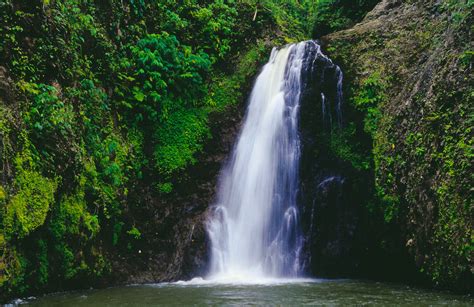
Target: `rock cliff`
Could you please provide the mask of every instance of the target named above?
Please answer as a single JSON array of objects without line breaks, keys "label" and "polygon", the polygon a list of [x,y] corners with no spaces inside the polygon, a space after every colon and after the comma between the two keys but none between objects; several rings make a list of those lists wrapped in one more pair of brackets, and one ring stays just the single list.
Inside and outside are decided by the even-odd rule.
[{"label": "rock cliff", "polygon": [[[335,149],[341,159],[351,163],[353,169],[367,171],[366,176],[373,196],[364,201],[365,210],[372,213],[379,212],[384,218],[385,224],[372,232],[397,231],[400,237],[390,243],[389,235],[380,237],[380,246],[393,244],[393,250],[406,251],[418,270],[434,285],[472,290],[473,280],[473,181],[472,173],[473,157],[473,124],[472,120],[474,104],[473,53],[473,5],[471,1],[413,1],[383,0],[361,22],[350,29],[334,33],[322,38],[326,51],[334,61],[342,67],[345,77],[344,87],[347,123],[339,135],[343,140]],[[358,162],[369,162],[369,166]]]}]

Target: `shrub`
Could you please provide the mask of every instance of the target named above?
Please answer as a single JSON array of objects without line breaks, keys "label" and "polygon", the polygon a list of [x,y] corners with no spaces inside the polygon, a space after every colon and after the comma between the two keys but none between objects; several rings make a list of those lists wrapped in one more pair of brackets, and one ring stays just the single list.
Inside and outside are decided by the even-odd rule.
[{"label": "shrub", "polygon": [[376,0],[318,0],[314,12],[313,37],[320,37],[333,32],[349,27],[362,19],[368,11],[369,11],[380,1]]}]

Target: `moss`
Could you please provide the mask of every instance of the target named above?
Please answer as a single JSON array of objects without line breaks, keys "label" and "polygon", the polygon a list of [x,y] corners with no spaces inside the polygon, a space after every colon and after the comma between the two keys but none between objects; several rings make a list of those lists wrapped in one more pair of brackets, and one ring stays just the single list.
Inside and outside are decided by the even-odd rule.
[{"label": "moss", "polygon": [[[346,78],[346,95],[350,105],[364,113],[364,130],[369,133],[372,144],[372,152],[374,180],[374,200],[367,207],[379,207],[383,210],[385,223],[396,227],[404,241],[399,247],[408,251],[420,270],[435,285],[466,290],[469,278],[472,246],[472,191],[468,190],[474,180],[469,169],[473,159],[472,118],[473,92],[471,79],[472,69],[470,53],[473,44],[465,42],[472,41],[472,1],[445,1],[440,6],[427,1],[416,5],[402,3],[399,8],[388,9],[384,22],[367,21],[351,30],[333,34],[324,39],[329,42],[328,50],[331,57],[342,65]],[[434,10],[438,15],[434,18],[429,18]],[[357,122],[357,118],[351,118],[346,121]]]},{"label": "moss", "polygon": [[210,87],[209,93],[205,98],[209,106],[212,106],[213,111],[219,112],[224,111],[229,105],[235,105],[240,102],[245,94],[242,89],[246,84],[256,73],[261,64],[262,60],[268,55],[268,45],[264,40],[259,40],[254,47],[250,48],[242,54],[236,64],[236,69],[230,74],[221,73],[213,76]]},{"label": "moss", "polygon": [[364,112],[365,112],[364,125],[364,130],[374,137],[377,130],[379,121],[382,115],[381,112],[382,104],[386,98],[384,92],[385,87],[379,72],[374,72],[362,81],[353,97],[352,103],[354,104],[356,108]]},{"label": "moss", "polygon": [[162,183],[158,184],[157,188],[160,193],[166,194],[170,193],[173,189],[173,187],[172,183],[168,182],[164,183]]},{"label": "moss", "polygon": [[357,171],[365,171],[371,169],[372,158],[370,153],[368,153],[358,139],[355,122],[351,122],[341,129],[335,129],[329,137],[330,141],[330,149],[336,157],[351,164]]},{"label": "moss", "polygon": [[6,195],[7,196],[5,191],[3,187],[1,185],[0,188],[0,204],[3,204],[6,199]]},{"label": "moss", "polygon": [[48,250],[47,243],[43,240],[39,240],[38,243],[37,260],[38,266],[37,270],[38,274],[37,281],[38,279],[39,286],[43,286],[47,285],[49,278],[49,271]]},{"label": "moss", "polygon": [[141,233],[136,227],[132,227],[131,229],[127,231],[127,234],[133,238],[133,239],[137,240],[141,238]]},{"label": "moss", "polygon": [[9,200],[5,207],[3,227],[8,238],[16,237],[23,238],[40,226],[43,225],[51,206],[54,202],[54,194],[56,190],[56,183],[53,181],[42,176],[38,172],[21,169],[16,174],[14,187],[17,191]]},{"label": "moss", "polygon": [[64,197],[54,215],[50,225],[50,230],[56,240],[61,240],[65,239],[69,236],[73,236],[77,238],[90,239],[97,235],[100,229],[99,221],[97,216],[90,213],[88,211],[83,191],[79,191],[72,195]]},{"label": "moss", "polygon": [[461,63],[462,68],[466,69],[471,68],[474,62],[474,51],[472,50],[465,50],[459,57],[459,59]]},{"label": "moss", "polygon": [[209,134],[207,123],[207,113],[198,109],[193,112],[187,111],[176,111],[171,114],[161,129],[156,132],[156,139],[158,144],[155,148],[154,155],[157,170],[167,178],[176,172],[184,170],[188,163],[192,164],[196,162],[194,154],[202,149],[202,145],[203,141]]},{"label": "moss", "polygon": [[8,279],[7,273],[6,268],[7,270],[6,255],[7,251],[6,250],[6,241],[3,233],[0,233],[0,288]]},{"label": "moss", "polygon": [[0,286],[7,290],[5,294],[17,293],[21,294],[25,293],[29,288],[29,285],[26,284],[27,267],[28,263],[26,258],[13,247],[9,246],[7,249],[5,245],[2,250],[1,246],[0,249],[2,252],[2,257],[0,257]]},{"label": "moss", "polygon": [[320,0],[315,2],[314,6],[313,27],[313,36],[318,37],[349,27],[358,22],[363,18],[365,14],[371,10],[379,1],[373,0],[351,0],[347,1],[343,0]]}]

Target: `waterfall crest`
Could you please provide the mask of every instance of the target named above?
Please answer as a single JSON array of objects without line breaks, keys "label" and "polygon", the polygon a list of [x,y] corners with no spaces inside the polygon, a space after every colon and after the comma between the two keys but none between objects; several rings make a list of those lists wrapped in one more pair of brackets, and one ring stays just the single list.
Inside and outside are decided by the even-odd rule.
[{"label": "waterfall crest", "polygon": [[303,72],[311,70],[316,56],[321,55],[320,48],[313,40],[289,45],[279,49],[273,48],[269,61],[263,68],[254,85],[241,132],[230,160],[222,171],[217,200],[207,225],[207,229],[211,242],[211,257],[210,278],[227,278],[296,277],[301,273],[302,267],[300,256],[303,245],[299,222],[299,212],[297,204],[300,143],[298,130],[299,106],[301,94],[304,89]]}]

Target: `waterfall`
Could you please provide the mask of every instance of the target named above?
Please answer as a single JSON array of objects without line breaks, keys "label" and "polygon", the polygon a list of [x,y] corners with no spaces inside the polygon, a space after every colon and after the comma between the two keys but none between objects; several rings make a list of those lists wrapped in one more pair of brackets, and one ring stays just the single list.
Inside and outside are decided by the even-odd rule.
[{"label": "waterfall", "polygon": [[316,57],[323,56],[318,45],[313,40],[289,45],[279,49],[273,48],[269,61],[263,68],[254,85],[241,132],[230,159],[222,171],[217,199],[207,225],[207,229],[211,242],[210,278],[247,279],[266,277],[296,277],[301,273],[302,267],[300,257],[303,241],[299,223],[299,212],[297,204],[300,149],[300,142],[298,130],[299,106],[301,96],[304,89],[304,73],[312,70]]}]

